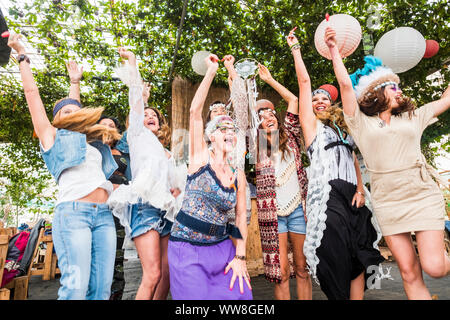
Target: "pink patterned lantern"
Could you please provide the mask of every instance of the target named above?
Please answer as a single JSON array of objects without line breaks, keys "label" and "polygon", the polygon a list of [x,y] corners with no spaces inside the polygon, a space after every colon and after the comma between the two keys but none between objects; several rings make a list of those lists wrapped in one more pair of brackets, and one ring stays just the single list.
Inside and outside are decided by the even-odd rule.
[{"label": "pink patterned lantern", "polygon": [[346,57],[352,54],[357,48],[361,40],[362,34],[361,27],[358,21],[352,16],[345,14],[336,14],[336,15],[329,16],[328,22],[325,18],[316,29],[314,43],[315,41],[315,46],[320,55],[330,60],[331,60],[331,56],[329,52],[329,49],[325,43],[324,39],[325,33],[325,29],[329,26],[333,28],[336,32],[336,36],[337,46],[342,57]]}]

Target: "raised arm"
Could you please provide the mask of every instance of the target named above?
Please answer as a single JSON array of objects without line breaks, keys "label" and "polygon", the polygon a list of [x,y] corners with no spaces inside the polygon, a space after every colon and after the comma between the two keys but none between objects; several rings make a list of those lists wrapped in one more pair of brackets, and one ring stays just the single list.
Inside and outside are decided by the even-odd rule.
[{"label": "raised arm", "polygon": [[80,83],[82,76],[83,71],[83,67],[81,65],[80,69],[75,61],[69,61],[66,65],[68,72],[70,80],[70,83],[69,98],[79,100],[77,101],[81,102],[80,93]]},{"label": "raised arm", "polygon": [[[25,95],[35,131],[44,148],[49,149],[53,145],[56,133],[56,128],[54,128],[48,118],[36,84],[28,62],[23,61],[19,63],[19,67]],[[11,34],[8,40],[8,45],[20,55],[25,53],[25,48],[19,41],[22,35],[16,34]]]},{"label": "raised arm", "polygon": [[196,92],[194,97],[191,103],[190,112],[189,146],[189,173],[193,173],[199,169],[208,159],[208,152],[205,140],[203,134],[204,132],[202,114],[203,107],[210,87],[218,69],[218,63],[219,59],[216,55],[212,54],[205,58],[205,62],[208,68],[206,73]]},{"label": "raised arm", "polygon": [[234,67],[235,58],[231,55],[226,55],[222,60],[224,61],[224,65],[228,72],[228,81],[230,89],[231,89],[231,85],[233,81],[238,75]]},{"label": "raised arm", "polygon": [[270,73],[267,67],[261,64],[258,64],[259,70],[258,70],[260,78],[278,92],[281,96],[288,104],[287,111],[294,114],[298,114],[298,98],[286,88],[274,79]]},{"label": "raised arm", "polygon": [[118,50],[120,57],[125,60],[128,60],[129,66],[127,70],[128,74],[123,74],[121,77],[124,82],[128,85],[129,89],[129,97],[130,111],[133,110],[136,114],[140,115],[144,115],[143,85],[136,63],[136,58],[133,52],[126,49],[127,48],[120,47]]},{"label": "raised arm", "polygon": [[344,113],[349,116],[353,116],[358,105],[355,93],[354,93],[351,80],[342,59],[337,47],[335,38],[336,34],[335,30],[331,27],[327,27],[325,33],[325,42],[329,48],[332,59],[334,71],[340,88],[342,102],[343,108]]},{"label": "raised arm", "polygon": [[291,49],[294,60],[295,67],[299,88],[299,117],[305,140],[306,147],[308,147],[316,136],[316,117],[314,113],[312,105],[311,84],[310,78],[302,57],[300,47],[297,39],[294,34],[294,28],[289,34],[287,38],[287,42]]},{"label": "raised arm", "polygon": [[437,100],[431,103],[433,106],[434,112],[434,116],[436,117],[440,115],[446,111],[450,108],[450,85],[449,85],[439,100]]}]

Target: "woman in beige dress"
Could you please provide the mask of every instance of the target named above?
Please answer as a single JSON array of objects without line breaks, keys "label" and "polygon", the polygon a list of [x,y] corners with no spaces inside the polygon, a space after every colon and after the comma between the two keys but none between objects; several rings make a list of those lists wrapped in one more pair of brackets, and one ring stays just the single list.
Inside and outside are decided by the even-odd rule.
[{"label": "woman in beige dress", "polygon": [[[440,99],[417,109],[411,99],[402,95],[402,91],[399,87],[399,78],[392,70],[384,66],[379,58],[371,56],[364,57],[367,64],[349,77],[334,40],[328,42],[336,76],[338,80],[342,97],[345,119],[351,134],[362,154],[371,179],[371,192],[374,211],[384,237],[399,267],[407,297],[411,299],[432,299],[423,281],[422,270],[436,279],[448,275],[450,270],[450,260],[446,253],[444,245],[445,204],[442,192],[432,178],[441,180],[431,166],[427,164],[420,148],[421,135],[426,127],[437,121],[436,117],[446,111],[450,106],[450,87],[446,90]],[[411,237],[411,232],[415,233],[419,255],[418,259]],[[333,34],[333,30],[329,27],[325,32]]]}]

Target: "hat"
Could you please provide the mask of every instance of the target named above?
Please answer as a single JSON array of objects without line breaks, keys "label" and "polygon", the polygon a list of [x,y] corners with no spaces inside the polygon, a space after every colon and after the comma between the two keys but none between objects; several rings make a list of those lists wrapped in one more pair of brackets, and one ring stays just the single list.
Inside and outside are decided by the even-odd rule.
[{"label": "hat", "polygon": [[372,56],[364,56],[365,65],[363,69],[359,69],[354,73],[350,75],[350,77],[358,102],[360,102],[367,94],[372,93],[382,87],[387,85],[400,83],[400,79],[389,67],[383,66],[380,58]]}]

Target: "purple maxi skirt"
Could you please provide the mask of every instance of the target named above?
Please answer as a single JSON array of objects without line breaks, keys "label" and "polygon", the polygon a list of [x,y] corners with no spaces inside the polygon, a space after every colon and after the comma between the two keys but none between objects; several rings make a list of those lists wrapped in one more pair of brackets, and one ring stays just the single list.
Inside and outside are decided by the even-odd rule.
[{"label": "purple maxi skirt", "polygon": [[232,290],[229,289],[230,283],[233,273],[232,269],[224,276],[224,272],[227,265],[235,256],[235,248],[230,238],[217,244],[209,246],[202,246],[194,245],[188,242],[176,241],[169,241],[168,248],[168,258],[170,277],[170,291],[173,300],[253,300],[252,293],[244,280],[244,294],[240,293],[238,277],[235,282]]}]

